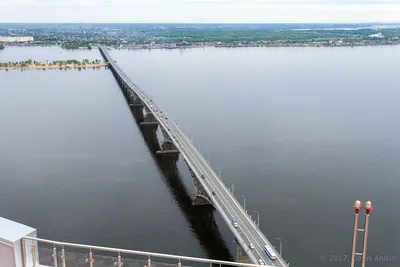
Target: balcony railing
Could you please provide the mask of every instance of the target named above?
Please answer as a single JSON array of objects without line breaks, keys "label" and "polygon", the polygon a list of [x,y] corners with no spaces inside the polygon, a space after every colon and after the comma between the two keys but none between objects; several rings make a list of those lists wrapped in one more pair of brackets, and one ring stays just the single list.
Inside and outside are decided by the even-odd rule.
[{"label": "balcony railing", "polygon": [[199,258],[175,255],[157,253],[105,247],[70,243],[55,241],[32,237],[27,237],[22,238],[22,254],[24,267],[43,267],[47,266],[60,267],[110,267],[112,266],[121,267],[185,267],[191,266],[206,267],[239,266],[248,267],[260,267],[259,265]]}]

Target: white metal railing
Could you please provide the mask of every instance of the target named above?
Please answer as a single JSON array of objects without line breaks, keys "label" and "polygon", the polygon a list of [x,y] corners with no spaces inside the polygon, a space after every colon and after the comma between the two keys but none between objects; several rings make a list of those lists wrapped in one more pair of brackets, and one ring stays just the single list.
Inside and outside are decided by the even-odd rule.
[{"label": "white metal railing", "polygon": [[[63,242],[31,237],[25,237],[21,240],[25,249],[23,253],[24,263],[24,267],[34,267],[39,266],[40,258],[40,253],[38,253],[38,243],[52,244],[54,246],[51,262],[51,266],[62,267],[69,267],[66,263],[66,247],[84,249],[88,251],[86,261],[90,267],[94,267],[94,256],[93,251],[106,252],[116,252],[114,265],[118,267],[123,267],[122,258],[121,254],[128,255],[145,256],[148,258],[146,267],[151,267],[152,257],[157,259],[157,263],[162,259],[176,260],[176,267],[182,267],[182,262],[194,263],[205,263],[212,267],[213,265],[225,266],[256,267],[260,267],[259,265],[226,261],[216,260],[201,258],[176,255],[132,250],[97,246],[72,243]],[[57,246],[61,248],[61,261],[59,261],[57,250]],[[32,241],[31,245],[28,241]],[[264,266],[267,267],[274,267],[272,266]],[[97,255],[101,257],[101,254]],[[132,259],[131,257],[126,259]]]}]

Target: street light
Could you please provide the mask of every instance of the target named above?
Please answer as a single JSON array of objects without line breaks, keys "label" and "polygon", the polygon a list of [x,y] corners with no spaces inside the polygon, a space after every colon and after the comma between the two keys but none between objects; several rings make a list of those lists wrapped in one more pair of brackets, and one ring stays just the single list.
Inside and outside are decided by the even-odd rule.
[{"label": "street light", "polygon": [[259,228],[259,219],[260,215],[258,211],[253,211],[258,215],[257,218],[257,224]]},{"label": "street light", "polygon": [[219,165],[215,165],[218,167],[218,177],[221,178],[221,167]]},{"label": "street light", "polygon": [[234,193],[234,183],[231,181],[228,182],[232,183],[232,196]]},{"label": "street light", "polygon": [[246,197],[244,195],[240,195],[244,198],[244,209],[246,212]]},{"label": "street light", "polygon": [[280,255],[282,258],[282,239],[280,238],[275,238],[280,241]]}]

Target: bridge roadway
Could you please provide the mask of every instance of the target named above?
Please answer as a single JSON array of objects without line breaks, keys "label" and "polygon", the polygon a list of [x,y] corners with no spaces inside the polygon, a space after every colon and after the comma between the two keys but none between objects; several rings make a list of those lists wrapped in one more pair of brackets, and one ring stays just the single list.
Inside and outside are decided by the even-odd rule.
[{"label": "bridge roadway", "polygon": [[[200,154],[188,137],[171,119],[167,113],[158,105],[144,92],[130,80],[128,76],[124,73],[110,56],[105,47],[99,47],[99,49],[105,59],[109,63],[109,67],[115,70],[126,85],[135,93],[150,112],[154,115],[158,122],[166,131],[172,141],[179,150],[184,159],[196,176],[196,177],[206,191],[214,206],[217,209],[240,244],[253,263],[258,264],[260,258],[267,266],[278,266],[287,267],[288,265],[282,258],[232,194],[220,179],[216,173],[210,166],[204,156]],[[262,248],[267,244],[272,248],[277,256],[277,260],[271,261]],[[239,228],[233,227],[232,219],[238,220]],[[250,243],[254,244],[254,249],[249,248]],[[201,178],[203,174],[205,179]],[[215,195],[211,194],[215,191]]]}]

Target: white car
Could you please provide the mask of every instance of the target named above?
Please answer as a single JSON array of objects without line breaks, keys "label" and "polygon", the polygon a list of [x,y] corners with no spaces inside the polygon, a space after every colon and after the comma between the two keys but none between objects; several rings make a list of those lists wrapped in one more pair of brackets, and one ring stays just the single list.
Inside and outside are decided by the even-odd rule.
[{"label": "white car", "polygon": [[259,258],[258,263],[261,265],[265,265],[265,263],[260,259]]},{"label": "white car", "polygon": [[237,228],[239,227],[237,226],[239,226],[237,221],[233,219],[232,222],[234,227]]},{"label": "white car", "polygon": [[253,244],[251,242],[249,245],[250,249],[254,249],[255,248]]}]

